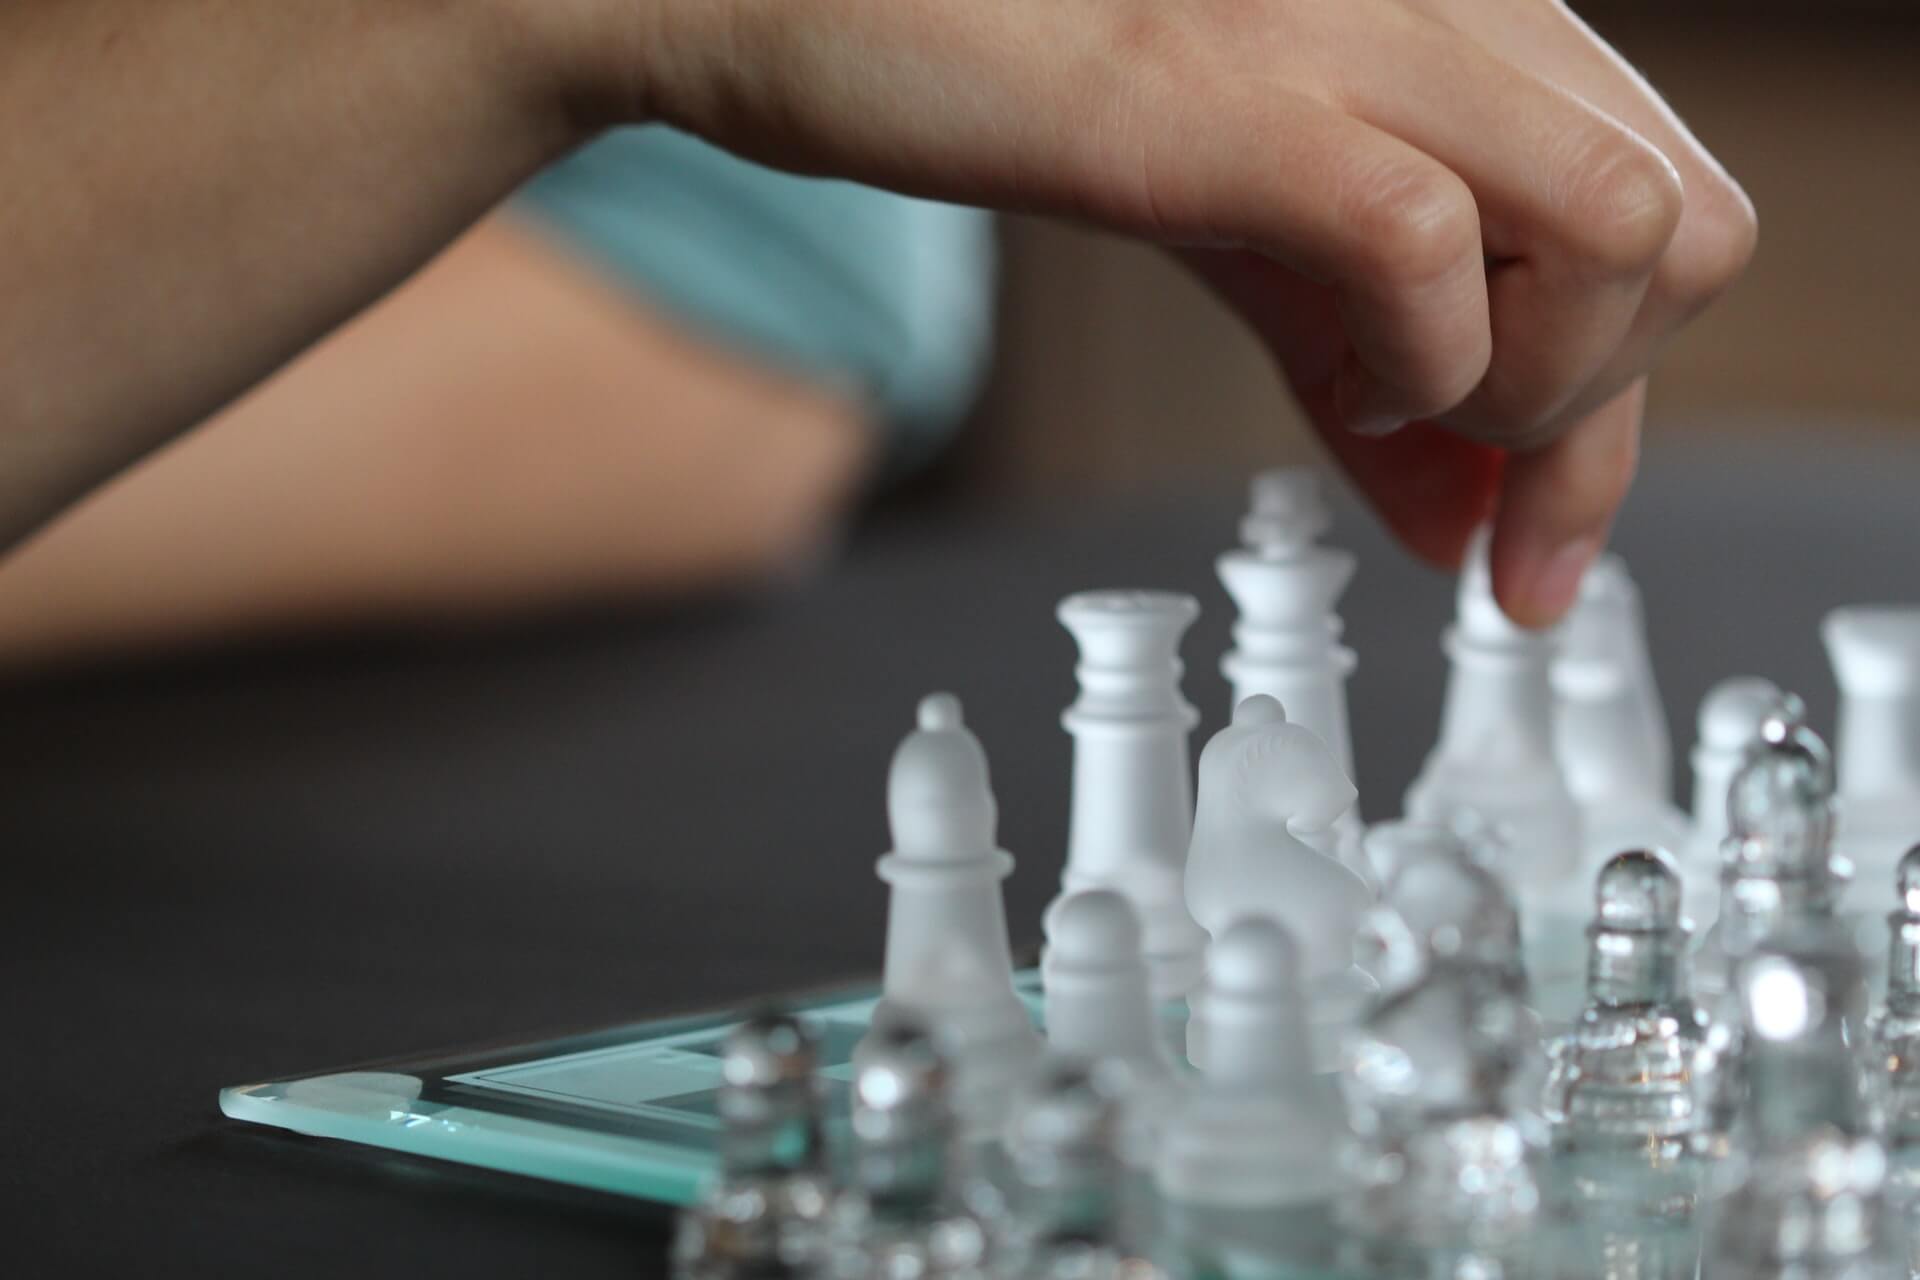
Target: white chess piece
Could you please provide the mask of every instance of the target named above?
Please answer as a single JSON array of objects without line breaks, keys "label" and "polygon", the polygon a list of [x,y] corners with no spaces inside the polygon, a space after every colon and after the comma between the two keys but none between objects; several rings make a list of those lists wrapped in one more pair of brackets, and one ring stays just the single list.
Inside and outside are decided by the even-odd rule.
[{"label": "white chess piece", "polygon": [[1263,1211],[1332,1197],[1332,1159],[1341,1131],[1339,1109],[1316,1083],[1301,989],[1301,959],[1286,930],[1270,918],[1249,914],[1215,937],[1208,952],[1206,981],[1194,996],[1195,1017],[1203,1022],[1210,1047],[1208,1066],[1167,1122],[1156,1167],[1156,1184],[1168,1199],[1184,1205],[1244,1207]]},{"label": "white chess piece", "polygon": [[1182,886],[1193,808],[1188,738],[1199,717],[1180,692],[1179,640],[1199,612],[1192,597],[1166,592],[1104,591],[1071,595],[1060,603],[1057,616],[1079,645],[1079,696],[1061,717],[1075,744],[1068,848],[1062,893],[1098,888],[1117,890],[1129,900],[1140,920],[1156,999],[1182,997],[1200,975],[1206,938],[1187,910]]},{"label": "white chess piece", "polygon": [[[1234,646],[1222,659],[1222,670],[1232,686],[1232,706],[1255,694],[1273,695],[1288,711],[1289,718],[1322,737],[1349,780],[1355,777],[1345,686],[1355,667],[1354,652],[1340,642],[1344,624],[1335,609],[1354,572],[1356,560],[1350,552],[1317,544],[1331,522],[1320,473],[1312,466],[1267,470],[1252,477],[1250,513],[1240,523],[1242,546],[1222,554],[1216,562],[1217,573],[1240,613],[1233,630]],[[1344,840],[1358,839],[1361,820],[1357,806],[1341,819],[1337,829]]]},{"label": "white chess piece", "polygon": [[1689,757],[1693,778],[1692,831],[1682,857],[1683,909],[1701,937],[1717,918],[1719,908],[1722,845],[1728,834],[1728,795],[1733,780],[1759,736],[1762,724],[1783,693],[1773,682],[1757,676],[1733,676],[1716,683],[1703,699],[1698,710],[1696,742]]},{"label": "white chess piece", "polygon": [[1554,722],[1557,754],[1568,788],[1581,808],[1588,863],[1596,867],[1623,850],[1661,848],[1679,852],[1688,838],[1688,821],[1671,800],[1671,745],[1667,722],[1649,658],[1640,596],[1619,556],[1605,554],[1588,569],[1576,603],[1561,630],[1561,646],[1550,670],[1556,701]]},{"label": "white chess piece", "polygon": [[1046,916],[1047,945],[1040,959],[1047,1037],[1052,1049],[1086,1061],[1119,1060],[1137,1077],[1158,1080],[1168,1076],[1170,1064],[1161,1046],[1137,916],[1124,896],[1111,890],[1083,890],[1059,899]]},{"label": "white chess piece", "polygon": [[1012,962],[1000,882],[1013,870],[1013,858],[996,843],[997,811],[983,749],[964,724],[960,702],[950,694],[934,694],[920,702],[916,727],[895,751],[888,778],[888,813],[894,849],[878,861],[877,872],[890,888],[882,998],[877,1020],[899,1012],[925,1018],[948,1042],[955,1059],[957,1107],[971,1129],[996,1124],[1009,1087],[1036,1058],[1042,1042],[1012,984]]},{"label": "white chess piece", "polygon": [[1554,748],[1554,706],[1549,673],[1556,642],[1552,635],[1523,630],[1508,619],[1493,598],[1489,560],[1489,529],[1480,529],[1468,551],[1458,587],[1456,620],[1442,639],[1451,666],[1438,741],[1405,798],[1409,818],[1445,823],[1467,809],[1506,831],[1513,853],[1505,869],[1531,935],[1585,918],[1582,817],[1561,771]]},{"label": "white chess piece", "polygon": [[1836,609],[1823,620],[1822,633],[1840,693],[1835,752],[1838,816],[1837,850],[1854,864],[1855,880],[1871,900],[1892,878],[1901,857],[1920,835],[1920,607],[1853,607]]},{"label": "white chess piece", "polygon": [[1090,1065],[1118,1064],[1125,1069],[1115,1077],[1124,1115],[1119,1142],[1121,1158],[1131,1165],[1145,1167],[1157,1147],[1173,1080],[1172,1059],[1163,1045],[1137,918],[1126,898],[1115,891],[1095,889],[1070,894],[1054,903],[1045,916],[1047,943],[1040,962],[1047,1041],[1054,1052]]},{"label": "white chess piece", "polygon": [[[1353,962],[1353,943],[1360,920],[1373,898],[1368,884],[1350,867],[1310,846],[1302,836],[1326,831],[1353,803],[1355,791],[1324,742],[1310,730],[1288,721],[1279,702],[1258,694],[1237,706],[1232,724],[1215,735],[1202,752],[1193,840],[1186,871],[1186,899],[1195,919],[1215,939],[1239,918],[1256,913],[1281,923],[1298,947],[1303,980],[1320,1040],[1355,1014],[1374,987]],[[1211,1050],[1189,1038],[1190,1049],[1205,1055]]]}]

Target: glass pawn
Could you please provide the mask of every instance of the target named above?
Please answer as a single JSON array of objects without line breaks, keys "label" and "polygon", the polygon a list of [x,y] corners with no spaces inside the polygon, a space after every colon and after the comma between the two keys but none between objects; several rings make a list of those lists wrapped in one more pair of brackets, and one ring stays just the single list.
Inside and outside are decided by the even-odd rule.
[{"label": "glass pawn", "polygon": [[1596,877],[1596,917],[1588,929],[1588,1003],[1568,1033],[1551,1043],[1543,1109],[1552,1128],[1555,1157],[1548,1197],[1563,1245],[1553,1274],[1604,1277],[1611,1280],[1692,1280],[1699,1256],[1692,1224],[1712,1110],[1717,1060],[1710,1022],[1690,999],[1685,967],[1691,930],[1682,914],[1680,875],[1664,851],[1632,851],[1610,858]]},{"label": "glass pawn", "polygon": [[832,1193],[822,1133],[823,1104],[816,1075],[818,1044],[806,1024],[789,1015],[769,1012],[750,1019],[729,1031],[722,1044],[717,1108],[721,1123],[720,1176],[702,1200],[681,1215],[674,1251],[675,1275],[682,1280],[758,1280],[812,1274],[821,1252]]},{"label": "glass pawn", "polygon": [[1496,872],[1476,859],[1469,846],[1443,829],[1408,824],[1393,834],[1390,857],[1380,843],[1374,846],[1393,867],[1383,880],[1380,900],[1364,917],[1355,950],[1364,968],[1388,991],[1407,988],[1435,966],[1475,971],[1524,1002],[1529,990],[1518,911]]},{"label": "glass pawn", "polygon": [[1439,964],[1412,986],[1385,998],[1354,1033],[1342,1081],[1356,1138],[1343,1150],[1341,1171],[1354,1189],[1339,1203],[1338,1218],[1349,1237],[1342,1251],[1345,1265],[1387,1275],[1472,1276],[1482,1280],[1531,1280],[1540,1274],[1535,1237],[1543,1199],[1539,1173],[1547,1132],[1533,1106],[1539,1049],[1533,1017],[1510,991],[1485,969]]},{"label": "glass pawn", "polygon": [[1846,1028],[1857,1023],[1862,964],[1850,934],[1830,919],[1791,925],[1761,943],[1738,967],[1736,986],[1746,1026],[1745,1071],[1749,1082],[1734,1154],[1722,1167],[1702,1254],[1701,1280],[1889,1280],[1904,1275],[1888,1201],[1886,1153],[1868,1129]]},{"label": "glass pawn", "polygon": [[1920,846],[1913,847],[1901,858],[1895,875],[1900,905],[1887,917],[1891,936],[1885,1003],[1868,1019],[1863,1048],[1866,1096],[1877,1128],[1890,1152],[1901,1158],[1912,1152],[1911,1162],[1920,1170]]},{"label": "glass pawn", "polygon": [[1570,1032],[1553,1042],[1545,1109],[1558,1151],[1570,1153],[1632,1152],[1665,1164],[1685,1156],[1708,1123],[1708,1080],[1714,1067],[1707,1017],[1691,1000],[1686,964],[1692,929],[1681,913],[1681,878],[1666,852],[1645,850],[1622,853],[1607,861],[1596,878],[1596,915],[1588,930],[1588,1003]]},{"label": "glass pawn", "polygon": [[1832,854],[1833,792],[1831,757],[1821,739],[1799,721],[1798,700],[1788,694],[1763,722],[1760,739],[1734,777],[1728,796],[1729,835],[1722,848],[1720,913],[1694,958],[1695,987],[1705,1002],[1732,995],[1734,966],[1766,936],[1791,922],[1832,918],[1850,870]]},{"label": "glass pawn", "polygon": [[992,1260],[990,1223],[965,1201],[949,1063],[927,1025],[912,1014],[893,1012],[880,1015],[854,1052],[848,1184],[836,1199],[830,1218],[826,1274],[837,1280],[985,1280]]},{"label": "glass pawn", "polygon": [[1059,1057],[1047,1059],[1014,1101],[1004,1140],[1008,1221],[999,1273],[1034,1280],[1154,1280],[1159,1274],[1137,1248],[1143,1204],[1129,1192],[1135,1183],[1121,1156],[1124,1124],[1124,1064],[1092,1064]]}]

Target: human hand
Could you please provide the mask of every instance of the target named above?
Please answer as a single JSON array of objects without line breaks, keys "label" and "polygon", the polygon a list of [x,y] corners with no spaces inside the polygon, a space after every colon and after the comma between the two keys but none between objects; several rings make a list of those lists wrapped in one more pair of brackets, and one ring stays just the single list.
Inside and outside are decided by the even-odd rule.
[{"label": "human hand", "polygon": [[1495,592],[1515,619],[1539,626],[1564,613],[1632,478],[1646,371],[1666,339],[1738,275],[1753,250],[1755,219],[1743,194],[1648,87],[1556,0],[973,0],[602,0],[608,22],[591,55],[625,116],[668,121],[777,167],[853,178],[937,198],[1077,217],[1175,247],[1262,335],[1329,446],[1397,535],[1426,559],[1454,563],[1472,526],[1493,511]]}]

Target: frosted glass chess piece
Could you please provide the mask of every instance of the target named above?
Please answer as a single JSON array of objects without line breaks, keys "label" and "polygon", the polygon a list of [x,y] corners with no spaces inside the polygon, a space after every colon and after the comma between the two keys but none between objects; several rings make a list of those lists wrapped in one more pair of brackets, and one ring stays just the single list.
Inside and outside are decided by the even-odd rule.
[{"label": "frosted glass chess piece", "polygon": [[1719,1051],[1710,1020],[1691,1002],[1686,967],[1691,932],[1681,912],[1680,878],[1666,854],[1656,851],[1629,851],[1609,860],[1596,878],[1596,913],[1589,929],[1588,1004],[1569,1031],[1549,1045],[1550,1068],[1542,1102],[1556,1156],[1552,1196],[1556,1214],[1571,1225],[1580,1249],[1621,1255],[1616,1242],[1640,1241],[1637,1265],[1612,1274],[1691,1280],[1699,1251],[1688,1230],[1713,1121]]},{"label": "frosted glass chess piece", "polygon": [[1694,784],[1691,813],[1693,827],[1682,859],[1685,913],[1700,930],[1712,926],[1719,909],[1722,848],[1728,834],[1727,801],[1733,778],[1758,740],[1763,722],[1783,696],[1777,685],[1759,677],[1735,676],[1717,682],[1702,701],[1698,713],[1696,742],[1689,757]]},{"label": "frosted glass chess piece", "polygon": [[1118,1065],[1125,1098],[1122,1155],[1132,1164],[1149,1159],[1172,1083],[1172,1065],[1163,1043],[1141,947],[1141,930],[1128,900],[1112,890],[1084,890],[1057,900],[1045,916],[1047,943],[1040,962],[1048,1043],[1055,1052],[1089,1063]]},{"label": "frosted glass chess piece", "polygon": [[960,702],[950,694],[933,694],[919,703],[918,726],[897,748],[888,777],[888,812],[895,849],[878,861],[877,873],[890,887],[881,1013],[905,1009],[926,1018],[950,1042],[955,1058],[956,1106],[970,1129],[997,1126],[1009,1086],[1024,1075],[1041,1050],[1041,1040],[1012,984],[1012,960],[1000,883],[1013,869],[1013,858],[996,844],[997,811],[982,747],[964,725]]},{"label": "frosted glass chess piece", "polygon": [[1893,1280],[1908,1273],[1896,1261],[1898,1246],[1887,1201],[1887,1163],[1883,1148],[1867,1129],[1846,1027],[1858,1025],[1862,968],[1850,934],[1832,920],[1793,927],[1770,936],[1740,966],[1736,988],[1747,1029],[1745,1059],[1748,1088],[1735,1154],[1722,1167],[1702,1254],[1701,1280]]},{"label": "frosted glass chess piece", "polygon": [[1507,829],[1514,853],[1504,872],[1514,890],[1530,935],[1585,918],[1581,813],[1561,772],[1555,751],[1554,702],[1549,673],[1557,641],[1552,635],[1523,630],[1508,619],[1493,598],[1489,560],[1489,528],[1481,528],[1470,545],[1459,581],[1456,618],[1442,640],[1451,665],[1438,741],[1406,796],[1407,817],[1444,823],[1464,808]]},{"label": "frosted glass chess piece", "polygon": [[1090,1061],[1117,1060],[1128,1065],[1133,1074],[1164,1079],[1171,1070],[1159,1040],[1137,918],[1125,897],[1111,890],[1083,890],[1058,900],[1045,917],[1047,943],[1040,962],[1048,1040],[1054,1050]]},{"label": "frosted glass chess piece", "polygon": [[1876,887],[1886,884],[1903,852],[1920,836],[1920,607],[1843,607],[1826,615],[1821,630],[1841,696],[1836,734],[1838,848],[1856,867],[1860,884]]},{"label": "frosted glass chess piece", "polygon": [[1899,862],[1895,878],[1899,904],[1887,919],[1891,938],[1885,1000],[1868,1020],[1863,1055],[1866,1073],[1866,1093],[1877,1129],[1887,1147],[1910,1168],[1920,1172],[1920,847],[1911,848]]},{"label": "frosted glass chess piece", "polygon": [[1059,604],[1058,617],[1079,646],[1078,697],[1062,718],[1075,743],[1067,861],[1062,879],[1063,894],[1098,887],[1124,893],[1141,921],[1156,998],[1165,1001],[1182,996],[1199,977],[1206,936],[1188,912],[1183,892],[1183,870],[1191,834],[1193,799],[1188,738],[1199,717],[1180,692],[1179,640],[1199,613],[1192,597],[1165,592],[1107,591],[1071,595]]},{"label": "frosted glass chess piece", "polygon": [[1121,1152],[1125,1127],[1122,1094],[1106,1064],[1090,1064],[1068,1057],[1049,1057],[1014,1101],[1003,1142],[1009,1181],[1005,1259],[998,1271],[1025,1280],[1157,1280],[1158,1272],[1148,1260],[1150,1247]]},{"label": "frosted glass chess piece", "polygon": [[912,1015],[888,1011],[882,1013],[854,1051],[847,1180],[830,1214],[825,1274],[837,1280],[893,1280],[904,1275],[930,1280],[984,1280],[994,1272],[992,1248],[996,1225],[966,1203],[949,1067],[930,1026]]},{"label": "frosted glass chess piece", "polygon": [[812,1275],[823,1254],[825,1221],[833,1198],[822,1131],[822,1102],[816,1075],[819,1064],[818,1045],[806,1025],[792,1016],[770,1013],[754,1017],[727,1033],[720,1049],[721,1083],[715,1099],[721,1124],[719,1176],[699,1202],[681,1213],[674,1249],[674,1274],[682,1280],[759,1280]]},{"label": "frosted glass chess piece", "polygon": [[[1218,575],[1238,610],[1233,646],[1223,658],[1221,668],[1231,685],[1233,707],[1255,694],[1269,694],[1288,709],[1289,718],[1323,738],[1347,778],[1355,777],[1345,686],[1356,666],[1354,652],[1341,643],[1343,624],[1336,606],[1356,570],[1353,553],[1318,544],[1332,522],[1321,474],[1313,467],[1261,471],[1251,479],[1251,508],[1240,524],[1242,546],[1223,554],[1216,563]],[[1334,834],[1346,842],[1360,837],[1360,815],[1356,807],[1338,821]],[[1337,852],[1330,842],[1314,841],[1325,852]]]},{"label": "frosted glass chess piece", "polygon": [[1155,1180],[1188,1260],[1181,1273],[1225,1271],[1230,1276],[1261,1272],[1282,1258],[1297,1265],[1332,1247],[1324,1227],[1332,1188],[1331,1152],[1344,1131],[1337,1103],[1313,1068],[1301,982],[1301,957],[1284,927],[1268,917],[1243,916],[1215,938],[1208,951],[1206,983],[1195,996],[1195,1024],[1204,1028],[1207,1064],[1168,1117],[1155,1166]]},{"label": "frosted glass chess piece", "polygon": [[1356,792],[1321,738],[1289,720],[1279,702],[1258,694],[1238,705],[1232,723],[1213,737],[1202,752],[1193,839],[1186,870],[1186,898],[1193,916],[1215,941],[1228,926],[1245,915],[1265,915],[1281,923],[1296,944],[1317,1038],[1332,1042],[1325,1033],[1350,1021],[1374,990],[1373,982],[1353,964],[1353,944],[1360,919],[1373,897],[1367,883],[1348,866],[1305,843],[1304,835],[1325,832],[1351,806]]},{"label": "frosted glass chess piece", "polygon": [[1588,864],[1594,866],[1623,849],[1683,848],[1688,835],[1687,818],[1671,801],[1671,739],[1648,651],[1639,593],[1619,556],[1604,554],[1586,571],[1576,603],[1561,630],[1561,646],[1551,665],[1556,753],[1567,785],[1581,811]]},{"label": "frosted glass chess piece", "polygon": [[1341,1166],[1355,1188],[1339,1204],[1339,1218],[1349,1235],[1342,1262],[1371,1274],[1519,1279],[1541,1275],[1534,1243],[1542,1202],[1540,1170],[1547,1132],[1534,1108],[1540,1050],[1535,1024],[1523,1005],[1477,968],[1437,964],[1414,985],[1385,997],[1352,1034],[1342,1081],[1356,1138],[1341,1150]]}]

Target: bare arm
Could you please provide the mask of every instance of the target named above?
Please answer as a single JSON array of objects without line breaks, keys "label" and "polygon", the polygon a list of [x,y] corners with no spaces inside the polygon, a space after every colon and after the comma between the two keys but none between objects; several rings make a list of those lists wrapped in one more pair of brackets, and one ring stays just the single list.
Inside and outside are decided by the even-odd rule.
[{"label": "bare arm", "polygon": [[0,548],[12,543],[123,466],[203,418],[405,276],[511,188],[587,132],[558,74],[567,0],[546,4],[551,20],[520,20],[522,6],[479,0],[20,0],[0,6]]},{"label": "bare arm", "polygon": [[582,97],[626,118],[668,120],[756,159],[943,198],[1081,217],[1175,247],[1261,334],[1328,445],[1406,544],[1437,562],[1455,559],[1472,525],[1494,512],[1494,587],[1511,615],[1536,626],[1564,613],[1627,488],[1635,465],[1644,377],[1667,338],[1738,276],[1755,244],[1755,220],[1743,194],[1657,96],[1558,0],[276,0],[16,0],[0,17],[0,476],[0,546],[244,386],[400,277],[526,172],[576,138]]}]

